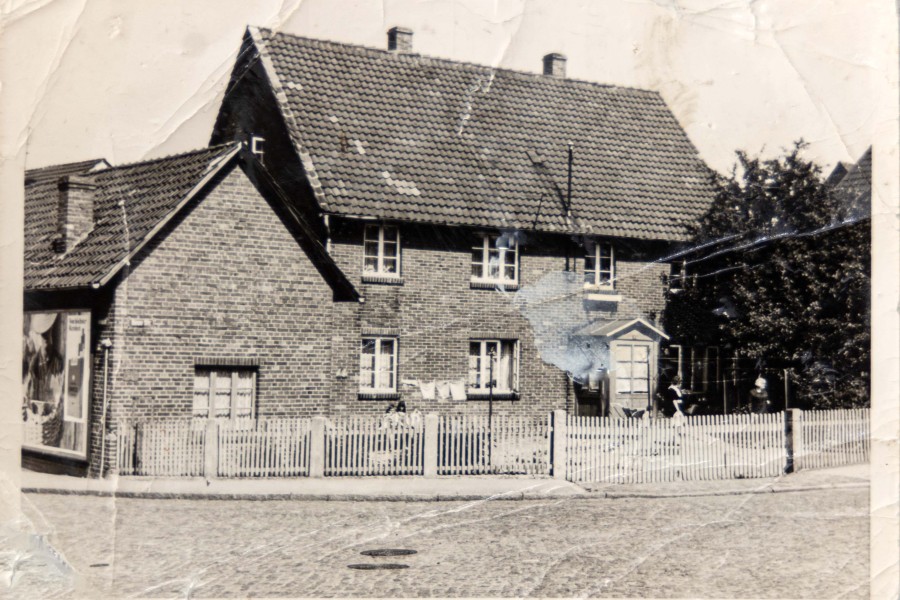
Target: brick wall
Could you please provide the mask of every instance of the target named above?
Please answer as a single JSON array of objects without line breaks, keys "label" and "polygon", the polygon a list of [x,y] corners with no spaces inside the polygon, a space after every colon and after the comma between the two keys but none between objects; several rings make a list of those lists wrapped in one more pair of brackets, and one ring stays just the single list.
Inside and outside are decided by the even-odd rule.
[{"label": "brick wall", "polygon": [[285,223],[237,167],[219,181],[211,191],[134,260],[130,270],[116,287],[115,306],[117,330],[111,409],[114,420],[191,415],[195,364],[210,359],[226,363],[251,359],[258,363],[257,386],[257,415],[304,416],[327,413],[331,383],[332,290],[308,258]]},{"label": "brick wall", "polygon": [[470,288],[471,246],[479,232],[463,228],[404,225],[401,229],[402,249],[401,284],[363,283],[363,222],[332,219],[332,256],[366,298],[359,308],[346,306],[335,321],[344,325],[334,333],[335,371],[346,370],[347,377],[335,381],[334,413],[382,412],[391,399],[372,400],[358,398],[359,353],[363,332],[381,330],[399,335],[398,379],[400,396],[410,409],[439,413],[487,412],[486,400],[423,399],[416,383],[464,381],[467,376],[469,339],[489,337],[518,339],[520,344],[519,399],[494,402],[497,413],[544,414],[551,409],[565,408],[573,395],[564,370],[573,370],[578,361],[570,346],[572,332],[592,321],[602,318],[645,316],[661,312],[665,299],[660,277],[670,267],[647,260],[654,250],[624,246],[617,261],[619,288],[624,300],[618,304],[586,302],[583,287],[583,253],[565,236],[526,236],[520,248],[520,290],[505,292]]}]

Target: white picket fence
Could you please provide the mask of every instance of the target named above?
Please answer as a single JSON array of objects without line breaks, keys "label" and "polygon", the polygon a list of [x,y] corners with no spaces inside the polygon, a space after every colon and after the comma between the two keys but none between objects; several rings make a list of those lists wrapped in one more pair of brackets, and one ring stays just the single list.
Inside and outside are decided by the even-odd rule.
[{"label": "white picket fence", "polygon": [[403,475],[419,475],[423,473],[424,429],[420,421],[408,422],[393,421],[379,417],[344,417],[329,420],[325,427],[325,460],[324,475],[330,476]]},{"label": "white picket fence", "polygon": [[782,473],[785,463],[784,414],[760,415],[720,415],[650,420],[585,417],[568,417],[566,425],[566,463],[567,479],[576,482],[639,483],[684,480],[708,480],[776,476]]},{"label": "white picket fence", "polygon": [[490,420],[486,415],[439,416],[437,448],[438,456],[437,472],[442,475],[509,474],[545,475],[549,473],[549,434],[548,419],[513,416],[497,416]]},{"label": "white picket fence", "polygon": [[799,428],[800,435],[795,437],[794,458],[796,467],[802,469],[823,468],[865,462],[869,461],[870,414],[868,409],[846,409],[842,410],[814,411],[801,411],[798,421],[794,426]]},{"label": "white picket fence", "polygon": [[310,434],[310,419],[290,418],[292,419],[261,419],[255,422],[223,422],[218,424],[218,477],[280,477],[308,475],[309,469]]},{"label": "white picket fence", "polygon": [[794,469],[823,468],[869,461],[869,413],[868,409],[822,411],[792,411],[791,438],[786,440],[786,414],[722,415],[649,420],[567,416],[556,410],[552,428],[549,419],[496,415],[489,424],[487,415],[430,416],[392,420],[381,416],[355,416],[330,419],[262,418],[248,422],[208,421],[189,418],[120,423],[117,432],[116,464],[119,475],[153,476],[260,477],[406,475],[551,474],[577,482],[640,483],[666,481],[768,477],[780,475],[788,463],[788,448],[792,448]]},{"label": "white picket fence", "polygon": [[121,424],[118,433],[117,454],[119,475],[164,476],[198,476],[204,474],[204,454],[206,431],[205,427],[198,427],[194,419],[167,419],[142,422],[135,424],[125,422]]}]

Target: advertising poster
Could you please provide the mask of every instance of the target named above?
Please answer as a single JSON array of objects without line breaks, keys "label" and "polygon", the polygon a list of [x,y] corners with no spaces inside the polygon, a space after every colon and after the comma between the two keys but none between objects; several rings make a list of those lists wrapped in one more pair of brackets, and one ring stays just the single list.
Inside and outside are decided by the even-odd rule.
[{"label": "advertising poster", "polygon": [[86,457],[89,386],[90,311],[53,311],[49,312],[30,312],[25,314],[23,344],[23,389],[24,445],[33,449]]}]

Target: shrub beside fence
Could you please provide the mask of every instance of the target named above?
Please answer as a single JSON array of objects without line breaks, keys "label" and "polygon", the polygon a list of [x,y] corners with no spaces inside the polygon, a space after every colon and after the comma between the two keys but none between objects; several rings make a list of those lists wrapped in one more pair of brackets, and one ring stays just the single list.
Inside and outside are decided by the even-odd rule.
[{"label": "shrub beside fence", "polygon": [[790,468],[818,468],[866,462],[869,456],[869,410],[801,411],[794,409],[787,414],[694,416],[680,419],[635,420],[567,416],[564,411],[554,411],[552,420],[497,415],[489,428],[486,415],[464,416],[415,415],[407,420],[357,416],[340,418],[286,419],[264,418],[249,422],[208,421],[189,418],[121,423],[117,432],[116,466],[120,475],[163,476],[260,477],[403,475],[549,474],[577,482],[633,483],[777,476]]}]

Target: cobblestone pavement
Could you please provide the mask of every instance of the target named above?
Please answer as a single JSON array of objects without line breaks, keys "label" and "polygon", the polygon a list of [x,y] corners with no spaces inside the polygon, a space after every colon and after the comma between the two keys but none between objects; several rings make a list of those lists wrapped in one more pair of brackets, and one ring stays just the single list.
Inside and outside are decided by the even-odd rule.
[{"label": "cobblestone pavement", "polygon": [[[23,497],[26,514],[52,528],[50,540],[74,568],[74,575],[63,576],[40,550],[20,557],[12,597],[85,597],[404,596],[561,596],[644,597],[863,598],[868,596],[868,493],[864,488],[773,494],[718,497],[603,499],[562,499],[555,501],[435,502],[344,502],[128,499],[32,494]],[[419,552],[407,557],[371,558],[359,552],[372,548],[410,548]],[[353,570],[347,564],[398,562],[410,567],[402,570]]]}]

